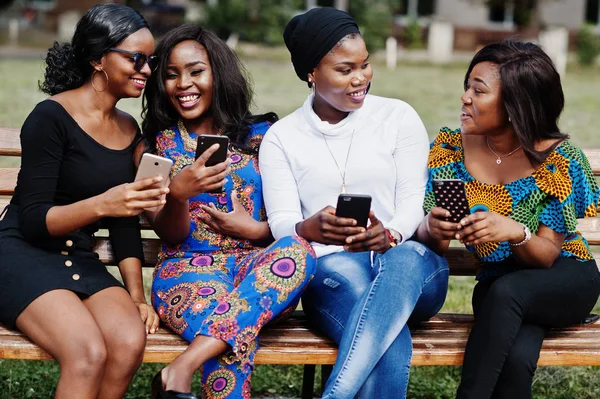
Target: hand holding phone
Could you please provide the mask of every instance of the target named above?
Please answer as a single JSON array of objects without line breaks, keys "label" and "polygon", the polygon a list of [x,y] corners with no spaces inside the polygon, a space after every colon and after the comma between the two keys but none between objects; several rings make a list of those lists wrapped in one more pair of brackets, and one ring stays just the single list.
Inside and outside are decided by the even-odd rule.
[{"label": "hand holding phone", "polygon": [[366,228],[368,222],[372,199],[369,195],[349,194],[339,194],[336,209],[336,216],[353,219],[357,221],[357,226]]},{"label": "hand holding phone", "polygon": [[[173,162],[172,160],[149,153],[144,153],[141,160],[136,174],[135,181],[138,181],[158,176],[163,177],[161,181],[149,187],[152,188],[162,188],[167,184]],[[146,210],[155,211],[159,208],[153,207],[148,209]]]},{"label": "hand holding phone", "polygon": [[159,176],[163,178],[159,183],[156,183],[153,187],[159,188],[167,184],[173,162],[172,160],[149,153],[144,153],[141,160],[136,174],[135,181],[143,180],[144,179]]},{"label": "hand holding phone", "polygon": [[446,217],[446,221],[457,223],[470,214],[470,209],[463,181],[458,179],[433,179],[433,191],[437,206],[447,210],[451,213],[451,217]]},{"label": "hand holding phone", "polygon": [[[206,151],[215,144],[219,145],[218,149],[210,155],[210,157],[206,160],[204,164],[207,168],[225,162],[227,158],[229,142],[229,138],[227,136],[217,135],[199,134],[198,136],[196,152],[196,160]],[[222,187],[207,191],[209,193],[222,193],[225,187],[221,186]]]},{"label": "hand holding phone", "polygon": [[195,157],[197,159],[210,147],[215,144],[219,144],[219,148],[211,155],[205,163],[205,166],[213,166],[220,163],[224,162],[227,158],[227,154],[229,143],[229,137],[221,135],[215,135],[201,134],[198,135],[196,152]]}]

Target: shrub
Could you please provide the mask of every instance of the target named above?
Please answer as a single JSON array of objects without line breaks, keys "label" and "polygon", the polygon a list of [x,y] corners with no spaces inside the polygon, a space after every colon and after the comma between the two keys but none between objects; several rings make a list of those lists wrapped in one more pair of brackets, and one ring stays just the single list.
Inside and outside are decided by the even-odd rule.
[{"label": "shrub", "polygon": [[[226,39],[233,33],[239,33],[241,37],[248,41],[272,44],[283,44],[283,32],[286,25],[293,15],[295,10],[301,8],[303,4],[301,0],[264,0],[252,2],[244,0],[220,0],[216,5],[206,5],[202,23],[217,34],[220,38]],[[256,6],[256,10],[251,9],[252,3]]]},{"label": "shrub", "polygon": [[349,13],[354,18],[359,26],[369,51],[385,48],[385,42],[387,37],[391,35],[391,30],[393,19],[393,13],[395,2],[394,0],[355,0],[350,3]]},{"label": "shrub", "polygon": [[586,66],[593,65],[600,52],[600,38],[594,31],[594,27],[591,25],[583,25],[578,32],[577,41],[577,56],[580,64]]},{"label": "shrub", "polygon": [[409,23],[406,26],[402,35],[402,42],[406,48],[415,49],[423,48],[422,32],[422,28],[420,24],[417,19],[411,19]]}]

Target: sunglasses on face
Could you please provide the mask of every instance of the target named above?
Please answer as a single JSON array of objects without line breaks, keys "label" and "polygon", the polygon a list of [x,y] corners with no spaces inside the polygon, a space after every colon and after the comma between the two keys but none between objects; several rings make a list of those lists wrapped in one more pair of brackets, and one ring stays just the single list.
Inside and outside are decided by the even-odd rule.
[{"label": "sunglasses on face", "polygon": [[132,59],[134,70],[140,73],[146,63],[147,63],[151,70],[151,71],[155,71],[155,70],[158,65],[158,57],[153,55],[148,57],[145,53],[139,52],[134,52],[122,49],[114,48],[110,48],[107,50],[116,52],[130,55],[133,57]]}]

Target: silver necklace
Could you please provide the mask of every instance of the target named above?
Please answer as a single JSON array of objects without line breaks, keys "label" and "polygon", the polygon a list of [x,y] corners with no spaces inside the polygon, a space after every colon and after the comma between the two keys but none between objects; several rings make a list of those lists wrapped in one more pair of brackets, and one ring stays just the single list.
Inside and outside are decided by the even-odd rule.
[{"label": "silver necklace", "polygon": [[504,155],[500,155],[493,150],[489,142],[488,137],[487,135],[486,138],[486,143],[489,149],[497,158],[496,162],[499,166],[502,162],[502,158],[508,157],[509,156],[513,154],[517,151],[522,148],[522,145],[520,145],[516,148],[508,153]]},{"label": "silver necklace", "polygon": [[346,175],[347,165],[355,131],[355,128],[353,131],[348,149],[344,166],[344,171],[342,172],[333,153],[330,148],[324,133],[321,132],[323,136],[324,141],[328,150],[334,161],[342,180],[341,191],[342,195],[347,193],[346,188],[346,182],[345,177]]}]

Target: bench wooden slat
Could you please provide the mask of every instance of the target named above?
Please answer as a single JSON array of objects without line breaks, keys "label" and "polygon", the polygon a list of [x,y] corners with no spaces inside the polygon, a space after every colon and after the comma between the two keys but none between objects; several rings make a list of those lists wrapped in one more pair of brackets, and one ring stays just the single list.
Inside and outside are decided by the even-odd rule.
[{"label": "bench wooden slat", "polygon": [[[303,315],[297,313],[293,318],[263,330],[260,336],[261,345],[256,357],[256,364],[334,364],[337,352],[335,344],[320,333],[310,330]],[[414,349],[412,365],[417,366],[444,365],[462,365],[464,349],[472,323],[472,315],[440,314],[429,321],[411,328]],[[539,362],[539,366],[556,365],[581,365],[596,366],[600,365],[600,324],[596,323],[592,325],[571,327],[559,330],[550,330],[543,344]],[[0,325],[0,358],[41,360],[50,359],[48,355],[17,331],[8,330]],[[162,327],[158,333],[149,336],[143,362],[167,362],[172,360],[187,347],[187,342]]]},{"label": "bench wooden slat", "polygon": [[19,168],[14,168],[4,167],[0,169],[0,195],[12,195],[17,182],[17,178],[19,170]]},{"label": "bench wooden slat", "polygon": [[0,155],[5,156],[20,156],[21,154],[20,136],[19,134],[20,130],[18,129],[0,127]]}]

